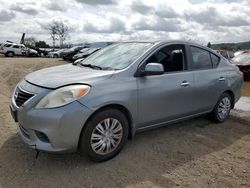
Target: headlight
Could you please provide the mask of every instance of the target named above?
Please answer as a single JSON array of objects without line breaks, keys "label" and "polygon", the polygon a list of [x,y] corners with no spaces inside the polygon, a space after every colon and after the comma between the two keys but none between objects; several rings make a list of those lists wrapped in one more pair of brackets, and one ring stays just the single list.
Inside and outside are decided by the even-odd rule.
[{"label": "headlight", "polygon": [[47,95],[37,104],[35,108],[39,109],[44,108],[54,108],[62,106],[70,103],[84,96],[89,92],[90,88],[90,86],[84,85],[69,85],[71,86],[66,86],[58,89],[51,92]]}]

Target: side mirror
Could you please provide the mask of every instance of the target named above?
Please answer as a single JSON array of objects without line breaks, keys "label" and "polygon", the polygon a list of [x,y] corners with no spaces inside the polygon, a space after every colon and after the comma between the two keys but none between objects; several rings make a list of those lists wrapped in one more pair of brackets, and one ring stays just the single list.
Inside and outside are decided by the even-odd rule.
[{"label": "side mirror", "polygon": [[160,75],[164,73],[164,68],[162,64],[158,63],[148,63],[145,68],[146,69],[141,72],[143,75]]}]

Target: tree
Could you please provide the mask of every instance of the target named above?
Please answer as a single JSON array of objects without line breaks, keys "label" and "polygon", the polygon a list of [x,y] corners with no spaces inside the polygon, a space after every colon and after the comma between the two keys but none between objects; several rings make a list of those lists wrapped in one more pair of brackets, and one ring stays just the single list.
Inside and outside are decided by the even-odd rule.
[{"label": "tree", "polygon": [[211,48],[211,44],[212,43],[208,42],[207,47],[210,48]]},{"label": "tree", "polygon": [[30,38],[25,38],[24,41],[24,43],[27,47],[34,48],[37,41],[36,40],[34,37],[28,37]]},{"label": "tree", "polygon": [[51,25],[50,23],[47,29],[48,30],[50,31],[51,38],[53,41],[53,47],[55,47],[55,41],[58,40],[60,41],[60,47],[63,47],[64,43],[64,42],[69,36],[68,31],[68,27],[64,22],[60,21],[52,21]]},{"label": "tree", "polygon": [[35,43],[35,47],[38,48],[49,48],[49,47],[48,43],[47,45],[45,41],[39,41]]},{"label": "tree", "polygon": [[46,29],[50,32],[50,36],[53,42],[53,48],[55,48],[55,41],[58,40],[57,31],[57,25],[56,21],[54,21],[50,24],[49,25]]},{"label": "tree", "polygon": [[60,47],[63,47],[64,43],[65,40],[69,37],[68,30],[68,26],[61,21],[57,21],[59,22],[56,22],[57,34],[59,38],[60,42]]}]

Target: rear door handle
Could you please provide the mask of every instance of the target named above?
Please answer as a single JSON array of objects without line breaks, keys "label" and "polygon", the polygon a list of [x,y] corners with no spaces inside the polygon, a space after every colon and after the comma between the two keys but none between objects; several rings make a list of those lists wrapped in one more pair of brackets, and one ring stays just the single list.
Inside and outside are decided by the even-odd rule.
[{"label": "rear door handle", "polygon": [[225,77],[221,77],[220,76],[219,81],[225,81],[226,80]]},{"label": "rear door handle", "polygon": [[190,85],[190,83],[186,81],[183,81],[181,84],[181,86],[186,87]]}]

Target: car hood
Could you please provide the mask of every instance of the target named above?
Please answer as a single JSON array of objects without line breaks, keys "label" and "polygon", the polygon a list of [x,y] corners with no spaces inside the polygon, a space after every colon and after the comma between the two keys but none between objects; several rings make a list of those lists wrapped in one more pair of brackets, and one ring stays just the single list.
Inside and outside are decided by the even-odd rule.
[{"label": "car hood", "polygon": [[250,62],[238,62],[231,60],[231,64],[232,63],[238,66],[246,66],[250,65]]},{"label": "car hood", "polygon": [[111,77],[114,72],[113,70],[97,70],[85,67],[81,67],[70,64],[66,65],[57,66],[43,69],[40,70],[27,75],[25,78],[25,80],[32,84],[43,87],[51,89],[53,89],[66,85],[79,83],[83,83],[90,84],[94,81],[103,80],[108,78]]}]

